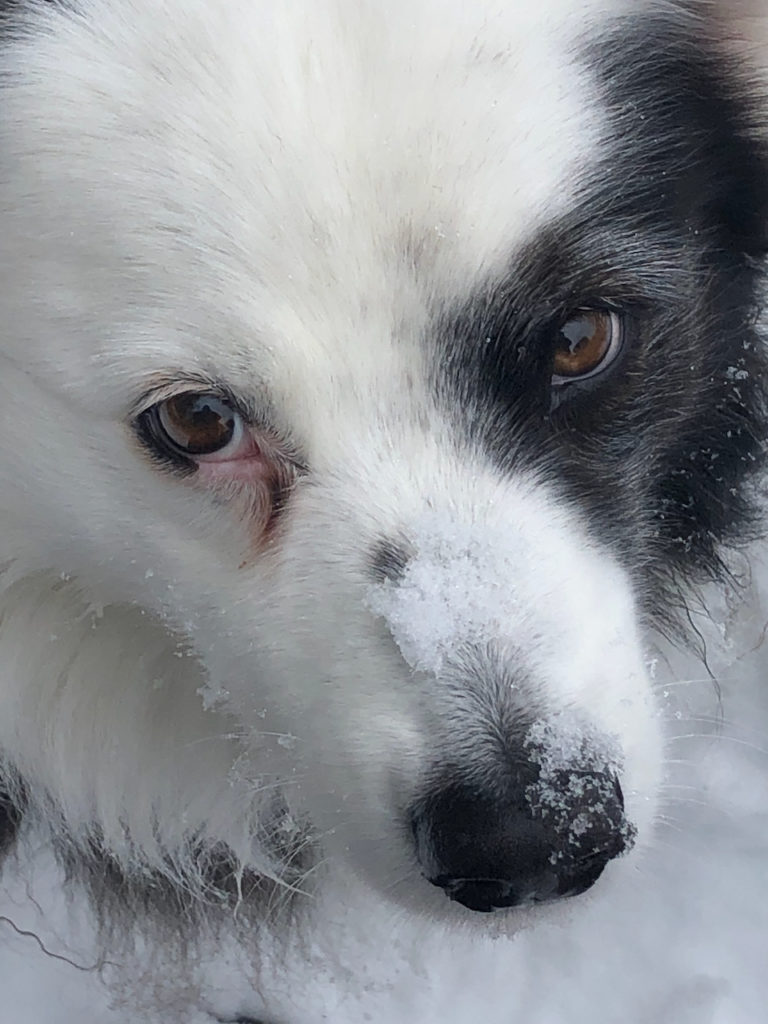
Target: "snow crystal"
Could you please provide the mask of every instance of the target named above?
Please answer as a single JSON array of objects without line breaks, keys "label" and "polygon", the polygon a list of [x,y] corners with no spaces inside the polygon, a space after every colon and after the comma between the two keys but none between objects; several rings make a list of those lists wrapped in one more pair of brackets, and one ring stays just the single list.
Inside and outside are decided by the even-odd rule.
[{"label": "snow crystal", "polygon": [[619,773],[622,766],[622,755],[618,738],[599,730],[595,724],[579,713],[560,712],[534,722],[529,729],[524,740],[524,746],[539,765],[543,774],[571,768],[576,764],[583,770]]},{"label": "snow crystal", "polygon": [[[197,694],[202,698],[203,710],[208,711],[213,710],[220,706],[227,701],[230,695],[229,691],[220,686],[216,686],[211,683],[205,683],[196,690]],[[183,656],[183,654],[179,654],[176,656]]]},{"label": "snow crystal", "polygon": [[580,847],[578,840],[585,836],[598,819],[602,818],[620,833],[626,850],[634,843],[636,829],[624,817],[617,806],[615,782],[622,769],[621,749],[617,739],[598,730],[596,726],[579,714],[563,712],[534,722],[523,741],[530,760],[540,768],[538,778],[526,788],[526,798],[534,814],[539,817],[551,819],[555,829],[562,836],[562,846],[551,855],[553,862],[569,856]]},{"label": "snow crystal", "polygon": [[373,613],[384,618],[405,660],[414,670],[438,674],[461,645],[481,641],[500,629],[500,624],[511,617],[517,602],[501,581],[511,576],[503,567],[508,564],[512,553],[489,531],[447,521],[443,523],[432,523],[412,538],[416,553],[397,582],[387,580],[369,588],[366,604]]},{"label": "snow crystal", "polygon": [[733,366],[729,366],[726,371],[726,378],[729,380],[743,380],[749,378],[749,372],[745,369]]}]

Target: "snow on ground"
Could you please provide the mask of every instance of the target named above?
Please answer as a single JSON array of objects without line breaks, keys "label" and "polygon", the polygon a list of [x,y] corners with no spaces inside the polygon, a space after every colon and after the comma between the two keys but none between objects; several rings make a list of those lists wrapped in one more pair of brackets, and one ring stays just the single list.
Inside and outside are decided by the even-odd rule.
[{"label": "snow on ground", "polygon": [[[211,1023],[210,1008],[226,1019],[246,1012],[275,1024],[537,1024],[760,1024],[768,1018],[768,681],[768,565],[761,564],[741,604],[733,594],[709,596],[713,622],[701,614],[694,619],[706,643],[708,668],[719,684],[722,700],[701,661],[667,649],[656,654],[655,672],[664,693],[670,728],[670,782],[664,824],[652,849],[632,872],[613,864],[590,896],[570,901],[551,919],[507,939],[479,941],[440,933],[395,917],[345,881],[329,898],[328,918],[311,949],[283,953],[267,973],[275,980],[262,999],[247,983],[248,971],[221,947],[207,957],[194,978],[181,979],[193,1006],[175,1011],[179,996],[172,984],[158,995],[169,1000],[155,1015],[140,1008],[145,982],[124,994],[130,1005],[112,1005],[97,975],[44,955],[33,937],[16,934],[8,923],[0,920],[0,1024],[68,1024]],[[0,893],[0,913],[23,929],[34,930],[51,950],[88,965],[87,921],[63,909],[61,885],[42,849],[37,864],[27,865],[31,879],[9,879]]]}]

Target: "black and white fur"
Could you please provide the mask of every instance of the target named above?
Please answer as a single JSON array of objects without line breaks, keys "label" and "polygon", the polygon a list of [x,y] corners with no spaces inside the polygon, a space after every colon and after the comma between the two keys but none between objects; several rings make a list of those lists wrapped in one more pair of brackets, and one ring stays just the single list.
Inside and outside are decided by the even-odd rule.
[{"label": "black and white fur", "polygon": [[[46,828],[67,870],[96,887],[105,924],[153,916],[192,926],[245,907],[249,924],[279,933],[300,921],[327,874],[348,875],[417,919],[485,934],[491,923],[432,884],[455,848],[452,817],[464,813],[480,846],[510,809],[509,764],[534,760],[533,785],[556,753],[558,772],[611,771],[620,782],[625,855],[605,871],[624,873],[651,839],[663,772],[663,724],[645,662],[648,630],[681,626],[687,586],[722,574],[722,547],[749,539],[755,524],[750,486],[765,450],[764,355],[759,319],[768,226],[768,165],[760,75],[766,17],[741,4],[651,0],[273,3],[268,0],[23,0],[0,5],[0,738],[3,850],[18,853],[26,828]],[[146,418],[160,402],[183,391],[224,395],[277,468],[271,478],[163,458]],[[552,356],[559,326],[576,310],[615,310],[625,326],[622,352],[608,371],[577,385],[552,387]],[[546,912],[525,909],[494,915],[494,930]]]}]

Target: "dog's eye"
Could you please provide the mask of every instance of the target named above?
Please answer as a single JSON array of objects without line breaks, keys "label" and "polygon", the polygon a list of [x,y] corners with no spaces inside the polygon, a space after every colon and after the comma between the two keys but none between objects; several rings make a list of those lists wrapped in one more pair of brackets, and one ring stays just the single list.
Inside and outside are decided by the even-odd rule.
[{"label": "dog's eye", "polygon": [[244,428],[240,415],[223,399],[213,394],[201,393],[185,393],[161,402],[150,410],[154,438],[175,453],[185,456],[206,456],[215,455],[219,458],[238,447]]},{"label": "dog's eye", "polygon": [[609,310],[593,310],[585,309],[577,312],[561,325],[557,337],[553,368],[553,384],[562,385],[592,377],[605,370],[614,360],[620,352],[623,340],[622,321],[618,314]]}]

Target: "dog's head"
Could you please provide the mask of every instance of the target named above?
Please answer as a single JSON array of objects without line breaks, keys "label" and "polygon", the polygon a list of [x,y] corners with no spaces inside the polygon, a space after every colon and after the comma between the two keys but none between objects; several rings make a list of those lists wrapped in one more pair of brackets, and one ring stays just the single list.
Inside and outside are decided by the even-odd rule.
[{"label": "dog's head", "polygon": [[[273,777],[294,812],[313,824],[327,853],[438,913],[453,899],[476,911],[545,900],[588,888],[612,858],[649,836],[662,768],[662,727],[644,659],[643,629],[674,618],[680,584],[718,574],[720,544],[745,537],[751,518],[745,483],[763,452],[763,361],[755,323],[768,219],[768,156],[759,135],[757,90],[713,15],[676,3],[404,4],[228,4],[85,0],[18,13],[5,50],[0,112],[0,315],[2,338],[0,498],[8,579],[40,569],[71,573],[97,601],[137,605],[185,637],[206,670],[211,733],[222,731],[218,708],[235,719],[256,780]],[[118,730],[124,675],[92,684]],[[165,708],[166,742],[184,747],[183,725]],[[20,723],[3,733],[6,748],[31,745]],[[127,785],[125,760],[115,767],[114,792]]]}]

